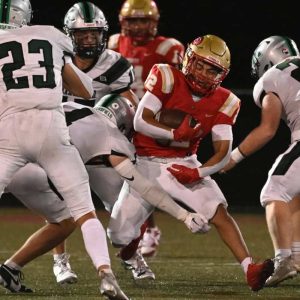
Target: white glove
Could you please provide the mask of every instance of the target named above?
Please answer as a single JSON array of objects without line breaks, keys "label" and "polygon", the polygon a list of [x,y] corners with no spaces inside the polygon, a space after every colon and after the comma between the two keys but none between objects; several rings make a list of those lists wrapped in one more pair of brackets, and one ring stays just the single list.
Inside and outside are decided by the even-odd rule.
[{"label": "white glove", "polygon": [[188,214],[184,221],[185,224],[192,233],[205,233],[209,231],[211,227],[209,225],[207,220],[202,214],[198,213],[188,213]]}]

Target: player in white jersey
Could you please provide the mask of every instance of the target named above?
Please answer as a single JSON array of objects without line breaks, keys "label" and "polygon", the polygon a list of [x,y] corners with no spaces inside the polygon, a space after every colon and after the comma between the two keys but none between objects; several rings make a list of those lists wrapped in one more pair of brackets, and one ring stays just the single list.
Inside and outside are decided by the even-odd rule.
[{"label": "player in white jersey", "polygon": [[[95,109],[71,102],[64,103],[64,107],[67,123],[69,127],[72,141],[79,151],[88,171],[97,168],[112,168],[117,175],[125,178],[129,185],[141,194],[145,200],[167,212],[179,220],[183,221],[192,232],[199,232],[205,224],[205,218],[200,214],[189,213],[176,204],[169,196],[135,170],[133,163],[135,159],[135,148],[128,140],[124,134],[130,133],[132,122],[127,123],[123,120],[133,118],[133,107],[129,100],[123,97],[114,95],[106,97],[97,104]],[[45,235],[45,229],[39,233],[33,234],[36,245],[34,253],[24,251],[32,241],[25,244],[16,254],[11,257],[10,261],[23,266],[30,261],[37,252],[40,256],[49,245],[53,245],[53,241],[66,238],[72,231],[73,224],[69,219],[69,213],[66,207],[65,202],[45,173],[37,164],[30,163],[18,171],[9,185],[7,190],[14,194],[24,204],[45,217],[49,223],[59,223],[59,227],[49,229]],[[142,267],[147,272],[148,265],[143,261],[143,265],[139,265],[139,271]],[[110,210],[111,203],[105,203],[106,208]],[[117,111],[113,110],[118,106],[122,108]],[[105,107],[100,105],[111,103]],[[94,190],[98,187],[91,185]],[[106,100],[114,96],[113,100]]]},{"label": "player in white jersey", "polygon": [[[69,134],[61,104],[63,86],[73,93],[87,99],[91,97],[93,90],[90,78],[84,74],[69,61],[63,58],[68,53],[72,53],[72,43],[63,33],[51,26],[25,26],[31,19],[31,5],[29,0],[5,0],[0,3],[1,18],[0,71],[0,188],[1,194],[18,170],[29,163],[36,163],[44,170],[64,199],[69,210],[77,225],[81,227],[85,246],[101,278],[101,293],[108,296],[124,295],[123,299],[127,299],[126,295],[121,291],[111,270],[105,232],[96,215],[90,192],[88,176],[77,149],[71,144]],[[0,266],[0,284],[14,292],[31,292],[20,283],[20,266],[8,261]]]},{"label": "player in white jersey", "polygon": [[275,272],[266,280],[266,286],[275,286],[285,279],[296,276],[297,272],[294,262],[294,257],[300,262],[298,249],[298,257],[292,256],[292,248],[299,249],[300,242],[293,242],[293,238],[299,241],[299,227],[293,226],[293,216],[300,208],[300,200],[299,196],[300,190],[299,180],[300,170],[300,58],[298,49],[294,41],[287,37],[281,36],[270,36],[262,41],[255,50],[252,59],[252,73],[258,80],[253,91],[254,102],[261,108],[261,121],[258,127],[252,130],[242,142],[233,150],[229,164],[224,168],[223,172],[228,171],[245,158],[261,148],[271,140],[276,133],[282,118],[291,131],[291,143],[287,150],[277,158],[269,172],[267,181],[261,192],[260,200],[263,207],[265,207],[267,224],[275,252]]},{"label": "player in white jersey", "polygon": [[[102,11],[92,3],[88,1],[76,3],[69,9],[64,18],[64,29],[68,36],[72,39],[73,47],[75,54],[72,60],[75,65],[93,79],[94,94],[88,102],[81,98],[74,96],[66,91],[64,94],[63,101],[74,101],[80,104],[94,106],[96,99],[100,99],[104,95],[108,94],[112,92],[123,96],[130,100],[136,105],[138,100],[130,88],[134,78],[133,69],[130,63],[118,53],[114,51],[106,49],[108,26],[106,19]],[[116,200],[123,184],[123,180],[110,168],[96,168],[90,172],[90,181],[98,188],[94,191],[100,199],[107,203],[111,203],[106,207],[110,209]],[[71,269],[68,259],[68,254],[65,250],[65,243],[63,243],[54,249],[54,265],[53,270],[58,283],[62,283],[76,281],[77,276]]]},{"label": "player in white jersey", "polygon": [[64,19],[64,31],[72,38],[75,55],[73,61],[75,65],[93,79],[94,95],[88,105],[79,98],[66,93],[63,101],[74,101],[86,105],[94,106],[95,102],[105,95],[112,93],[120,94],[136,103],[139,101],[130,89],[130,87],[134,79],[133,67],[130,62],[117,52],[106,48],[107,40],[108,25],[105,17],[102,11],[92,3],[88,1],[75,3],[67,12]]}]

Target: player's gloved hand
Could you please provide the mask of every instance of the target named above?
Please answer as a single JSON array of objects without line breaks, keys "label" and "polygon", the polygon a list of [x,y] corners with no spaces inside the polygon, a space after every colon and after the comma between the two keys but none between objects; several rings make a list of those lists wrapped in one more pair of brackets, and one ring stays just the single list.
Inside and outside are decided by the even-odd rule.
[{"label": "player's gloved hand", "polygon": [[178,128],[172,130],[173,135],[173,139],[176,141],[189,141],[194,139],[200,136],[202,129],[201,131],[201,127],[200,123],[198,123],[193,127],[191,126],[192,118],[190,115],[186,115],[184,119]]},{"label": "player's gloved hand", "polygon": [[170,168],[169,166],[167,169],[180,183],[185,184],[190,184],[199,181],[200,181],[204,178],[201,178],[199,171],[200,171],[199,168],[191,168],[181,165],[176,164],[172,164]]},{"label": "player's gloved hand", "polygon": [[185,224],[192,233],[207,233],[210,229],[211,228],[207,220],[202,214],[198,213],[188,213],[188,214],[185,220],[184,221]]}]

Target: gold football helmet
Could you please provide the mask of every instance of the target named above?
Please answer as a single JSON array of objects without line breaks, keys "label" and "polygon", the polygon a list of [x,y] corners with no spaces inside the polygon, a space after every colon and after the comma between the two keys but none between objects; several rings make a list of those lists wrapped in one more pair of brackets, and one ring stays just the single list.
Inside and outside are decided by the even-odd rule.
[{"label": "gold football helmet", "polygon": [[157,29],[158,23],[160,16],[156,3],[152,0],[126,0],[123,5],[120,11],[119,16],[119,20],[121,25],[121,29],[123,34],[131,37],[139,44],[143,44],[153,38],[157,33]]},{"label": "gold football helmet", "polygon": [[[230,52],[225,42],[220,38],[214,35],[206,35],[196,39],[189,44],[184,56],[182,66],[182,71],[186,78],[189,85],[193,92],[202,96],[206,96],[215,90],[221,83],[228,74],[230,67]],[[203,63],[211,65],[214,69],[215,73],[211,72],[212,76],[206,76],[197,70],[203,65]]]}]

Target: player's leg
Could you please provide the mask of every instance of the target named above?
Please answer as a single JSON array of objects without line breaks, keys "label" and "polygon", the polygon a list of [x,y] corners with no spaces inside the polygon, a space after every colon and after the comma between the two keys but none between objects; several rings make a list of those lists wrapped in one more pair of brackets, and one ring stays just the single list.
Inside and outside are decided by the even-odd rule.
[{"label": "player's leg", "polygon": [[149,217],[146,222],[147,223],[147,227],[142,239],[141,240],[139,246],[141,252],[144,257],[152,257],[156,255],[158,250],[159,243],[161,236],[161,230],[157,227],[155,222],[154,213],[152,213]]},{"label": "player's leg", "polygon": [[74,224],[73,219],[67,219],[57,223],[48,223],[29,237],[23,245],[9,258],[0,267],[0,284],[6,288],[13,292],[32,292],[32,290],[24,285],[21,281],[21,273],[22,267],[34,259],[47,252],[71,234],[75,228]]},{"label": "player's leg", "polygon": [[300,229],[299,231],[300,225],[300,195],[297,195],[289,204],[292,215],[293,228],[293,232],[292,253],[292,258],[293,258],[298,274],[300,271]]},{"label": "player's leg", "polygon": [[266,286],[275,286],[284,280],[296,276],[297,272],[292,256],[292,243],[294,238],[292,213],[290,203],[293,198],[300,193],[300,187],[298,182],[300,165],[300,160],[296,143],[293,143],[283,154],[279,155],[268,174],[268,179],[261,192],[261,204],[265,207],[267,224],[269,232],[273,245],[275,253],[274,264],[275,269],[274,272],[266,282]]},{"label": "player's leg", "polygon": [[114,204],[117,200],[121,189],[123,184],[123,181],[118,173],[111,167],[106,167],[95,165],[86,165],[86,167],[89,177],[90,186],[93,191],[99,198],[103,203],[107,212],[111,212]]},{"label": "player's leg", "polygon": [[[147,279],[156,279],[154,274],[145,261],[140,253],[135,251],[130,251],[130,245],[140,238],[142,225],[154,208],[147,202],[140,198],[140,195],[131,188],[126,181],[124,184],[118,199],[113,208],[107,231],[109,237],[112,243],[116,247],[121,248],[120,255],[124,265],[127,269],[131,269],[134,280]],[[138,244],[137,243],[135,249],[136,249]],[[132,256],[130,257],[129,252]]]},{"label": "player's leg", "polygon": [[[66,207],[64,201],[51,189],[45,172],[42,168],[35,164],[28,163],[16,173],[6,190],[12,193],[27,207],[45,217],[49,221],[46,225],[31,236],[26,242],[6,263],[13,271],[18,273],[23,266],[35,258],[47,252],[66,238],[75,228],[75,224],[70,215],[69,211]],[[15,287],[8,284],[8,288],[16,293]],[[18,285],[23,289],[26,287]]]},{"label": "player's leg", "polygon": [[44,141],[44,147],[41,152],[39,158],[39,162],[44,169],[56,188],[63,197],[76,223],[80,226],[82,233],[85,247],[101,279],[101,283],[100,290],[102,294],[108,295],[113,291],[119,295],[120,299],[128,299],[118,285],[111,270],[107,244],[106,235],[103,227],[96,215],[90,191],[87,172],[79,154],[76,148],[71,145],[68,130],[65,124],[64,117],[58,112],[54,112],[52,122],[49,130],[49,134]]}]

